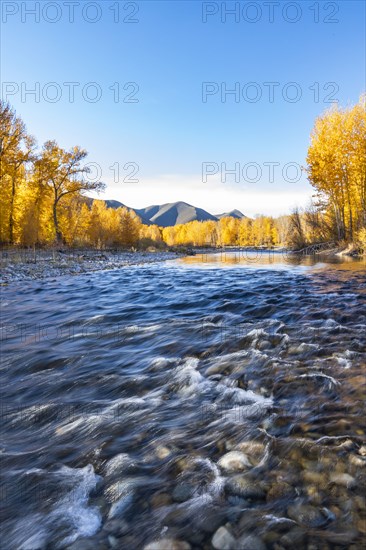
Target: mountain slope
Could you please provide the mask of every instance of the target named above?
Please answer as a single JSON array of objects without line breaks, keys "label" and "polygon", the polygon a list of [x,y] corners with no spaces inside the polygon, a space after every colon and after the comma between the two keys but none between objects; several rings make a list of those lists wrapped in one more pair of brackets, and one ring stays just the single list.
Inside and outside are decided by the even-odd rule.
[{"label": "mountain slope", "polygon": [[149,218],[151,223],[164,227],[172,226],[180,224],[184,224],[195,220],[199,221],[216,220],[216,217],[204,210],[193,206],[187,203],[181,201],[174,203],[169,203],[159,206],[156,205],[148,207],[137,212]]},{"label": "mountain slope", "polygon": [[[108,208],[112,208],[116,209],[122,207],[134,212],[139,216],[143,224],[148,225],[154,224],[162,227],[166,227],[188,223],[192,221],[209,221],[207,220],[217,221],[224,217],[232,217],[238,219],[246,218],[246,216],[236,209],[229,212],[217,215],[213,215],[203,209],[194,206],[182,201],[160,205],[153,205],[139,209],[135,209],[115,200],[104,200]],[[90,207],[94,200],[103,200],[101,199],[92,199],[88,197],[84,197]]]},{"label": "mountain slope", "polygon": [[96,200],[96,201],[103,200],[108,208],[110,208],[117,209],[121,207],[125,208],[130,211],[134,212],[136,215],[140,217],[142,223],[146,225],[151,225],[149,218],[144,216],[141,210],[134,209],[118,201],[114,200],[92,199],[85,197],[89,200],[88,201],[89,206]]},{"label": "mountain slope", "polygon": [[247,216],[246,217],[243,213],[236,209],[226,213],[220,214],[215,215],[216,218],[220,219],[226,217],[232,217],[238,219],[246,218]]}]

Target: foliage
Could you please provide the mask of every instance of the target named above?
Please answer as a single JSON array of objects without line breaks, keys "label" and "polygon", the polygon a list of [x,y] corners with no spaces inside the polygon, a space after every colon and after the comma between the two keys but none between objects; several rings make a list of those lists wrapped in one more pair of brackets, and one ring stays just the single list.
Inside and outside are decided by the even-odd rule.
[{"label": "foliage", "polygon": [[317,119],[311,137],[311,144],[308,151],[307,159],[309,180],[316,190],[319,210],[332,228],[334,237],[338,240],[345,239],[351,241],[357,231],[366,226],[366,113],[365,104],[366,96],[362,96],[357,105],[350,108],[344,109],[333,107]]},{"label": "foliage", "polygon": [[100,192],[106,186],[101,182],[88,180],[87,152],[76,145],[67,152],[54,141],[47,141],[40,151],[36,151],[36,142],[27,132],[25,125],[8,103],[0,102],[0,191],[1,195],[0,242],[24,246],[57,244],[64,243],[70,246],[115,247],[138,247],[143,250],[169,247],[203,247],[244,246],[267,247],[288,245],[299,248],[311,243],[338,240],[356,240],[362,248],[366,249],[366,123],[365,96],[358,104],[348,109],[332,108],[316,120],[307,157],[307,171],[309,180],[316,190],[314,200],[305,211],[295,209],[291,215],[278,217],[258,216],[254,219],[226,217],[217,221],[193,222],[171,227],[161,228],[155,225],[143,225],[134,211],[124,208],[108,208],[104,200],[91,200],[83,194],[91,191]]}]

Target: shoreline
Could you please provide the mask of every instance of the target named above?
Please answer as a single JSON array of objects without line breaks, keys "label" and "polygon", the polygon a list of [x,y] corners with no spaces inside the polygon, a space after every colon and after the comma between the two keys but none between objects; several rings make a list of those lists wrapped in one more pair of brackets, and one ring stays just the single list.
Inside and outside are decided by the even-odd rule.
[{"label": "shoreline", "polygon": [[43,280],[67,276],[74,276],[92,273],[99,271],[107,271],[135,265],[141,265],[172,260],[176,259],[185,255],[184,253],[180,254],[176,252],[138,252],[119,252],[115,253],[100,251],[96,253],[95,251],[90,251],[79,254],[67,251],[66,253],[58,253],[56,259],[51,252],[46,253],[44,258],[32,260],[30,253],[28,260],[1,262],[0,279],[0,286],[5,286],[11,283],[17,282]]},{"label": "shoreline", "polygon": [[[262,248],[234,246],[230,247],[216,248],[191,247],[180,250],[176,249],[167,251],[103,251],[89,250],[85,251],[65,250],[43,250],[34,252],[33,250],[9,250],[0,260],[0,286],[5,286],[11,283],[17,282],[43,280],[67,276],[74,276],[103,271],[107,271],[135,265],[141,265],[172,260],[188,256],[207,254],[221,254],[246,252],[282,254],[288,254],[292,256],[305,256],[301,252],[283,248]],[[357,258],[363,258],[365,255],[355,253],[355,248],[351,245],[347,247],[336,247],[315,252],[307,255],[341,258],[345,256]],[[8,256],[14,256],[13,260]]]}]

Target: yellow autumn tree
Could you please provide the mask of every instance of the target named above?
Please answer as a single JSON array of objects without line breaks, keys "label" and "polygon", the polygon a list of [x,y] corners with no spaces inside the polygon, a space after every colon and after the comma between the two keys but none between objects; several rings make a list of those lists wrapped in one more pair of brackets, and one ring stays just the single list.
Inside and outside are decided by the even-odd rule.
[{"label": "yellow autumn tree", "polygon": [[311,137],[311,142],[307,157],[307,170],[309,180],[316,190],[318,202],[321,208],[327,211],[333,222],[336,236],[339,240],[344,239],[352,240],[356,231],[366,226],[366,122],[365,95],[358,104],[352,107],[344,109],[334,106],[317,119]]}]

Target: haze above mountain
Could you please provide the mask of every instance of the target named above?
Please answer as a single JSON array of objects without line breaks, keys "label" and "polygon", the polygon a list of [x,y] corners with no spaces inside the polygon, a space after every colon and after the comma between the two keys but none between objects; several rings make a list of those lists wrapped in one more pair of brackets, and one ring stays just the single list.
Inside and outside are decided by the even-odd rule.
[{"label": "haze above mountain", "polygon": [[236,209],[229,212],[215,215],[211,214],[203,209],[191,205],[182,201],[160,205],[153,205],[140,209],[134,209],[116,200],[105,200],[106,205],[111,208],[115,208],[124,207],[136,213],[141,219],[143,223],[149,225],[154,224],[163,227],[167,227],[187,223],[193,221],[209,221],[207,220],[217,221],[224,217],[232,217],[238,219],[247,217]]}]

